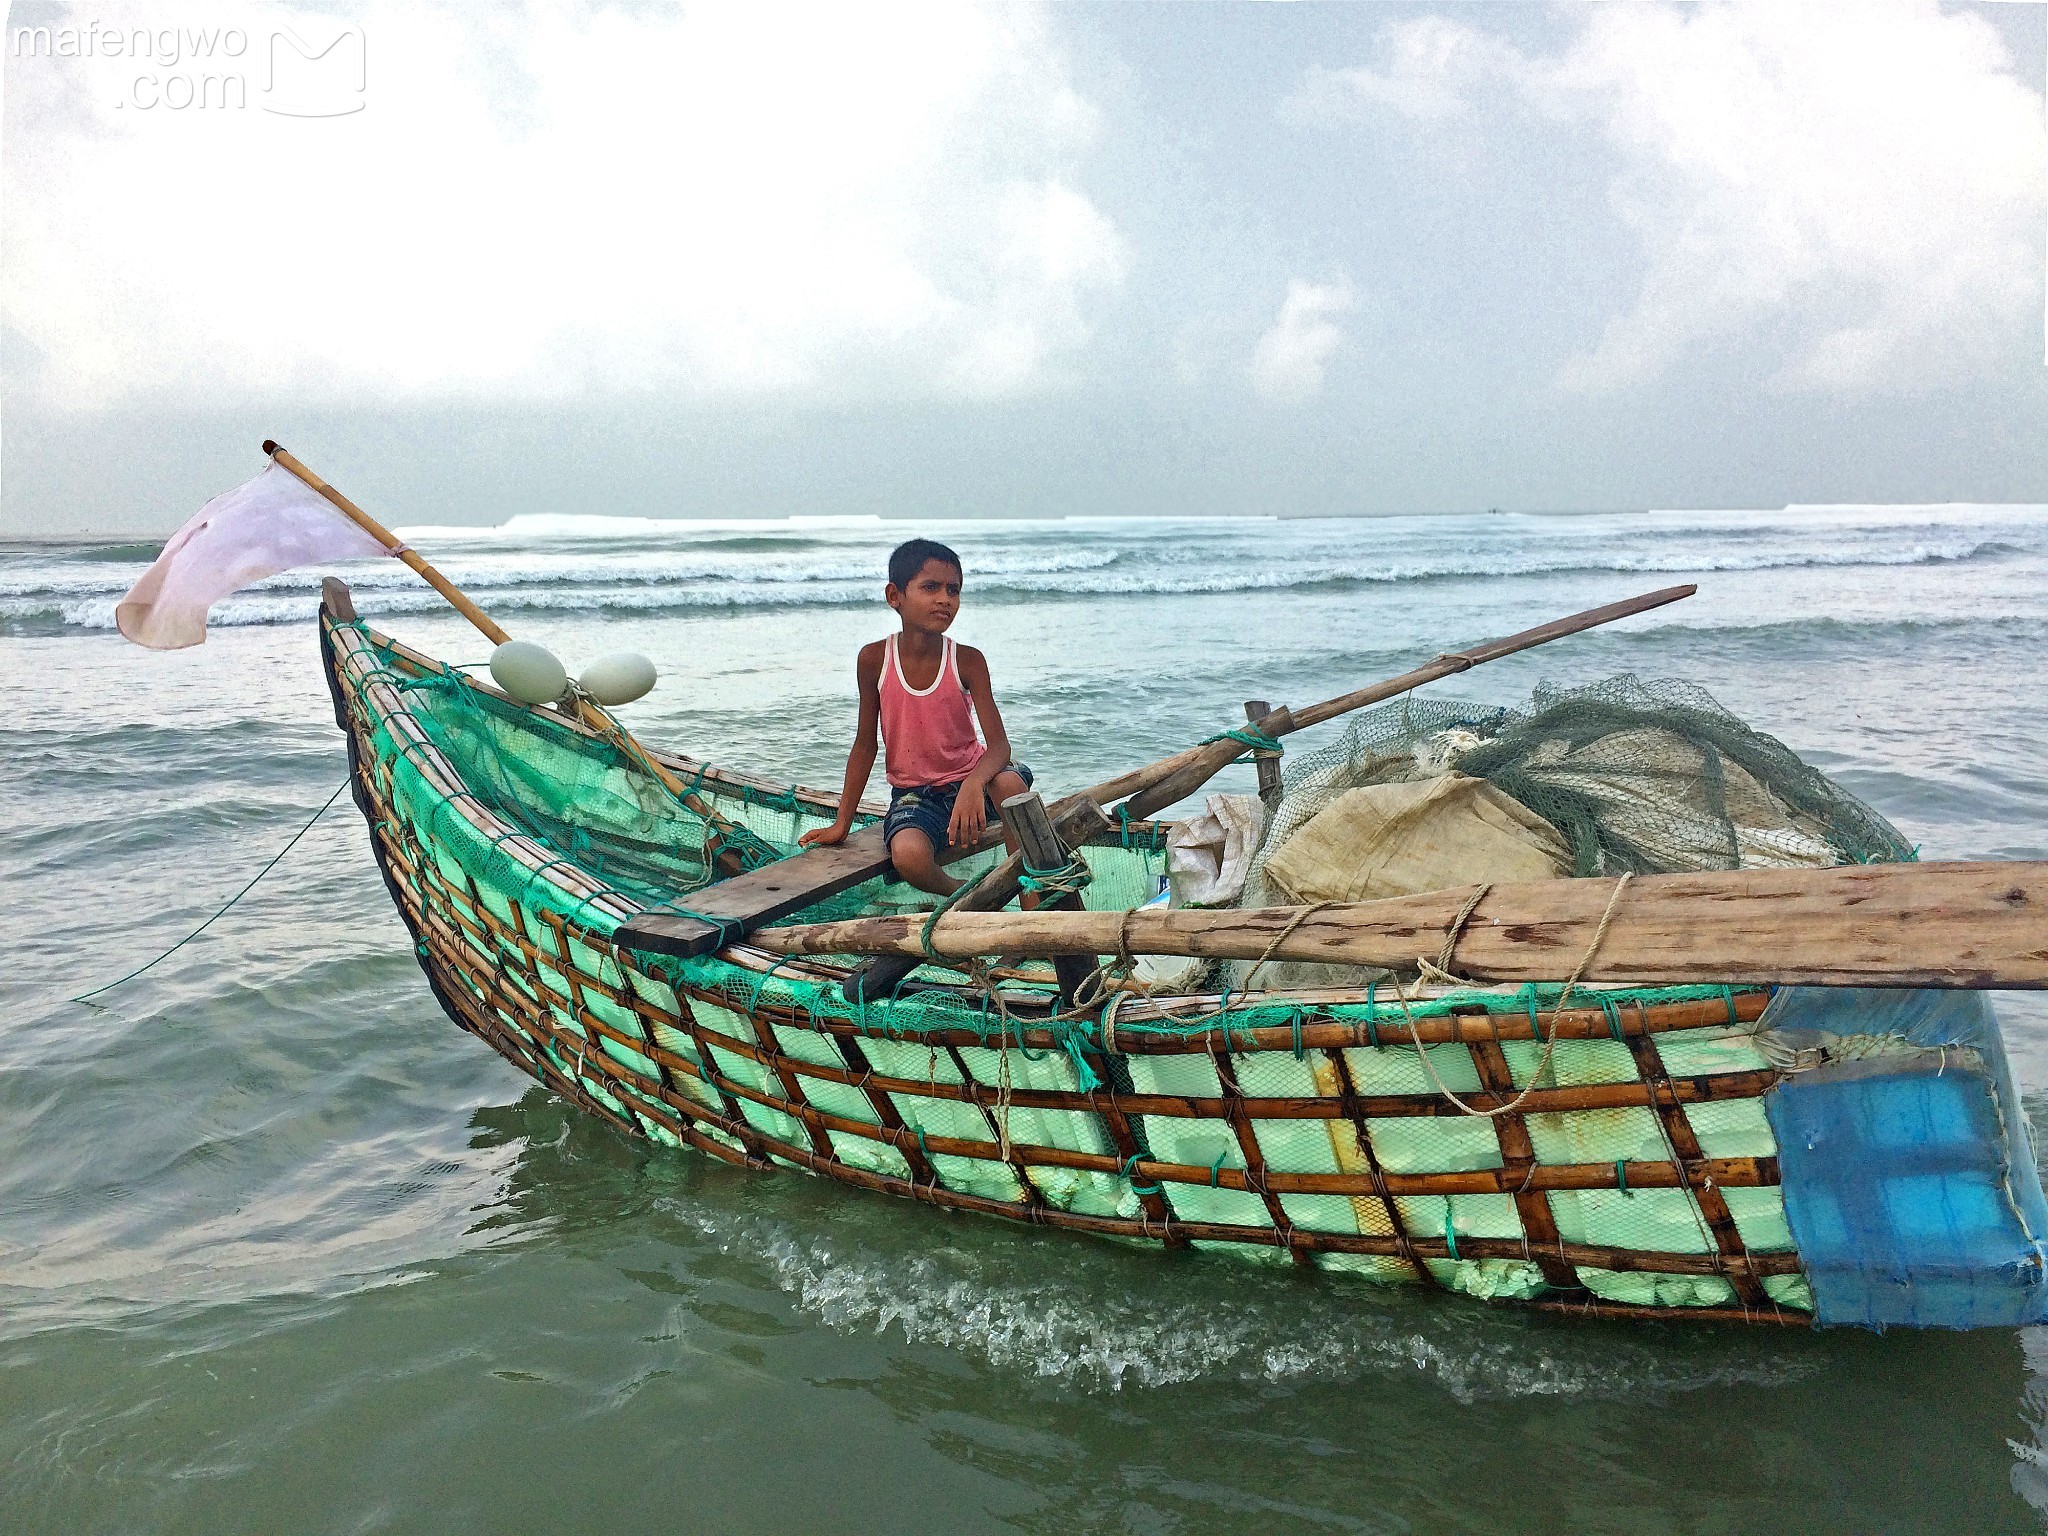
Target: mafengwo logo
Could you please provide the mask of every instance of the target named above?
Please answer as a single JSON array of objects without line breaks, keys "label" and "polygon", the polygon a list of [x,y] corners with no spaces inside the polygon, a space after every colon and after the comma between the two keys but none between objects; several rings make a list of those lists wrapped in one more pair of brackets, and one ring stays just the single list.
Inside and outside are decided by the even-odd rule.
[{"label": "mafengwo logo", "polygon": [[366,47],[361,27],[344,27],[322,42],[318,33],[311,40],[292,28],[277,27],[269,38],[268,74],[263,103],[264,110],[281,115],[306,118],[340,117],[364,110],[366,81]]},{"label": "mafengwo logo", "polygon": [[361,27],[302,17],[295,24],[248,31],[234,26],[110,26],[96,19],[59,24],[15,26],[10,47],[14,60],[52,60],[52,67],[83,70],[92,88],[108,88],[114,109],[152,113],[243,111],[253,105],[275,115],[307,119],[348,117],[365,109],[366,45]]}]

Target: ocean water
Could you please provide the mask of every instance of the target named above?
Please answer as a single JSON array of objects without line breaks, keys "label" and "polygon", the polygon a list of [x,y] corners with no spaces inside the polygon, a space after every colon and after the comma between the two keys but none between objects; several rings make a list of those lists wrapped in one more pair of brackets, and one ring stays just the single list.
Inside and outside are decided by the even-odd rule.
[{"label": "ocean water", "polygon": [[[1577,1320],[1036,1232],[636,1145],[556,1103],[437,1012],[345,799],[219,924],[93,1008],[68,1000],[172,945],[245,882],[343,781],[344,758],[316,663],[313,576],[287,576],[223,603],[204,648],[152,655],[112,633],[112,606],[154,548],[81,542],[0,546],[0,1531],[990,1530],[1499,1532],[2030,1531],[2048,1524],[2048,1332],[1879,1336]],[[1237,722],[1244,697],[1311,703],[1460,645],[1681,579],[1702,591],[1678,606],[1487,667],[1432,691],[1495,702],[1623,672],[1695,682],[1873,802],[1932,857],[2048,857],[2048,508],[1936,507],[1378,519],[669,522],[574,515],[406,533],[509,627],[579,662],[621,646],[653,655],[664,681],[626,716],[648,739],[812,784],[836,785],[852,720],[852,652],[888,627],[878,572],[887,548],[915,532],[955,541],[968,565],[960,635],[986,649],[1011,734],[1049,788],[1087,783]],[[477,662],[489,648],[395,563],[348,572],[366,617],[445,659]],[[2014,993],[1997,1004],[2030,1113],[2048,1131],[2048,1006]]]}]

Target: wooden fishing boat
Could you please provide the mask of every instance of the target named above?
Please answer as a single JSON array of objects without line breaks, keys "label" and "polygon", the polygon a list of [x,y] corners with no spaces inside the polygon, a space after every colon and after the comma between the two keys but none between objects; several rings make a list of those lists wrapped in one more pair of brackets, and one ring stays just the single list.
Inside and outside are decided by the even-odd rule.
[{"label": "wooden fishing boat", "polygon": [[[1666,967],[1613,924],[1625,985],[1586,965],[1617,913],[1609,882],[1561,881],[1582,909],[1557,945],[1480,913],[1462,968],[1494,982],[1159,997],[1123,990],[1075,1007],[1075,972],[1134,942],[1131,912],[1160,890],[1164,823],[1061,817],[1093,880],[1038,921],[1036,954],[1087,954],[1061,970],[966,961],[994,940],[945,936],[1002,920],[963,912],[936,927],[874,875],[877,841],[790,859],[800,832],[831,820],[836,798],[640,747],[601,715],[526,706],[366,626],[330,580],[319,626],[324,663],[374,853],[436,998],[451,1018],[554,1092],[626,1133],[756,1169],[793,1168],[957,1211],[1585,1312],[1806,1323],[2010,1325],[2042,1318],[2048,1212],[1991,1014],[1978,992],[1852,992],[1793,986],[1799,963],[1721,981]],[[1455,947],[1477,901],[1420,906],[1393,949]],[[1267,954],[1336,954],[1309,944],[1327,913],[1262,929]],[[1544,977],[1514,980],[1509,929]],[[890,942],[908,952],[882,985],[871,967]],[[857,952],[803,952],[884,932]],[[1665,897],[1713,906],[1706,885]],[[2039,921],[2014,886],[2015,921]],[[1146,915],[1157,926],[1213,914]]]}]

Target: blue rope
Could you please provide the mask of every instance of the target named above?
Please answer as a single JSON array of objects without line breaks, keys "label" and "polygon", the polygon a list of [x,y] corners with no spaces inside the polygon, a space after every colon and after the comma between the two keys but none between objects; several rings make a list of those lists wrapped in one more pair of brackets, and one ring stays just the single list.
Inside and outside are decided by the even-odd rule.
[{"label": "blue rope", "polygon": [[196,928],[151,960],[116,980],[74,997],[71,1001],[84,1003],[141,975],[196,938],[247,895],[285,856],[349,786],[350,778],[344,778],[327,799],[245,886]]}]

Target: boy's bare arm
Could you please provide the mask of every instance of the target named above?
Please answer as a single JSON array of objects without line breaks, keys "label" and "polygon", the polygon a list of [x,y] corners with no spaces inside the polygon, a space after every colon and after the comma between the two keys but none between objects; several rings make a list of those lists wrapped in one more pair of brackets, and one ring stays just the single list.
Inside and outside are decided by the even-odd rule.
[{"label": "boy's bare arm", "polygon": [[849,753],[838,813],[831,826],[810,830],[799,837],[799,846],[822,846],[842,843],[850,831],[858,803],[867,786],[877,754],[879,715],[879,681],[885,643],[877,642],[862,648],[857,661],[857,679],[859,694],[859,714],[855,740]]},{"label": "boy's bare arm", "polygon": [[955,652],[959,671],[974,707],[984,742],[984,753],[963,782],[957,797],[948,839],[957,846],[980,838],[986,820],[985,799],[988,786],[1011,762],[1011,746],[995,699],[985,656],[977,649],[963,645]]}]

